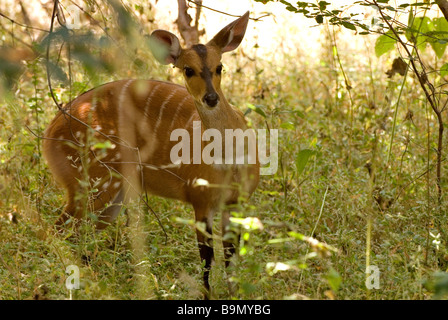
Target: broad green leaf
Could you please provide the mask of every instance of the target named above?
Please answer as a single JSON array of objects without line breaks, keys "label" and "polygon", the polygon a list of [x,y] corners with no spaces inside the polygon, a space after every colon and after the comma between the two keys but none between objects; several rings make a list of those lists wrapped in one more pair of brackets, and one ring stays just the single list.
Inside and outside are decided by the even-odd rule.
[{"label": "broad green leaf", "polygon": [[419,50],[421,51],[425,50],[427,43],[431,41],[431,38],[428,38],[427,34],[434,30],[434,25],[429,17],[415,17],[412,25],[408,29],[405,34],[407,39],[412,42],[416,44]]},{"label": "broad green leaf", "polygon": [[355,25],[352,24],[352,23],[345,21],[341,21],[341,23],[345,28],[356,31],[356,29]]},{"label": "broad green leaf", "polygon": [[295,162],[298,176],[302,175],[301,174],[304,170],[311,156],[315,154],[315,151],[314,151],[310,149],[303,149],[297,154]]},{"label": "broad green leaf", "polygon": [[388,31],[387,33],[378,37],[375,44],[375,53],[377,57],[379,57],[388,52],[392,50],[395,46],[395,44],[397,40],[394,35],[392,31]]},{"label": "broad green leaf", "polygon": [[447,76],[448,76],[448,63],[446,63],[441,67],[440,72],[440,73],[442,77]]},{"label": "broad green leaf", "polygon": [[443,55],[447,46],[448,36],[448,22],[444,17],[440,17],[438,18],[434,18],[432,22],[432,24],[434,28],[434,33],[432,33],[433,38],[431,40],[430,44],[436,54],[438,58],[441,58]]}]

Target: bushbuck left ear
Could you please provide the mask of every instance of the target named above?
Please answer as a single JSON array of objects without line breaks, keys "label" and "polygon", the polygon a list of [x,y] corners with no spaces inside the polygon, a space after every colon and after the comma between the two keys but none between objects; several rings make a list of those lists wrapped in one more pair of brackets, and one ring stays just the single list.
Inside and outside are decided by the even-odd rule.
[{"label": "bushbuck left ear", "polygon": [[175,35],[170,32],[163,30],[156,30],[151,33],[150,39],[150,43],[149,41],[150,48],[154,56],[160,63],[165,64],[175,64],[181,52],[181,48],[179,39]]},{"label": "bushbuck left ear", "polygon": [[245,33],[249,19],[249,10],[245,14],[225,27],[219,32],[216,34],[212,40],[210,40],[209,44],[213,44],[221,48],[222,53],[226,52],[231,51],[237,48],[241,42],[245,34]]}]

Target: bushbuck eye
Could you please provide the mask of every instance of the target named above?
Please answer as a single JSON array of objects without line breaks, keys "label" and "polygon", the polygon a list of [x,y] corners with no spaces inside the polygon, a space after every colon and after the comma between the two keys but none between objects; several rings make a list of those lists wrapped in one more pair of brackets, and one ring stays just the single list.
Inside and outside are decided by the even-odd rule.
[{"label": "bushbuck eye", "polygon": [[185,76],[189,78],[195,75],[195,71],[193,69],[189,67],[185,67],[184,69],[185,73]]},{"label": "bushbuck eye", "polygon": [[216,73],[219,75],[221,75],[223,67],[224,66],[220,65],[216,68]]}]

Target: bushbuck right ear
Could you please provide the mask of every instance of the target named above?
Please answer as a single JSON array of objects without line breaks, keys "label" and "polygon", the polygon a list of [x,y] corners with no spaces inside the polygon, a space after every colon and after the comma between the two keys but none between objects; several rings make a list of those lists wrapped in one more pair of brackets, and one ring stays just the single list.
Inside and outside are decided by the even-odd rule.
[{"label": "bushbuck right ear", "polygon": [[151,33],[150,39],[150,48],[155,58],[162,64],[175,64],[181,52],[180,42],[176,35],[164,30],[156,30]]}]

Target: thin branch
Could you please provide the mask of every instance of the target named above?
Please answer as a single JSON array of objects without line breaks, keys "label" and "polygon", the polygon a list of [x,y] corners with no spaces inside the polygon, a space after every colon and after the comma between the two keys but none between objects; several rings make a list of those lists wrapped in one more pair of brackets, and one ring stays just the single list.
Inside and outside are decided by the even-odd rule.
[{"label": "thin branch", "polygon": [[[421,73],[419,71],[415,63],[416,60],[418,61],[424,71],[424,66],[416,48],[415,47],[415,52],[417,52],[417,58],[418,59],[414,59],[406,44],[401,39],[399,35],[389,20],[385,16],[383,12],[381,7],[378,5],[377,0],[373,0],[373,4],[377,6],[380,14],[383,20],[387,24],[388,28],[392,31],[397,41],[404,49],[409,57],[412,68],[420,84],[420,86],[424,92],[425,96],[437,118],[439,127],[437,151],[436,182],[438,197],[438,204],[440,207],[442,195],[441,180],[441,165],[443,145],[443,135],[444,127],[441,110],[437,107],[436,103],[433,99],[431,94],[428,91],[426,84],[432,90],[432,84],[430,84],[424,72]],[[369,0],[365,2],[370,3]]]},{"label": "thin branch", "polygon": [[189,47],[199,42],[199,36],[206,31],[199,32],[198,23],[200,10],[197,6],[196,11],[196,20],[195,25],[192,26],[191,23],[193,19],[187,12],[188,8],[185,0],[178,0],[178,16],[176,22],[180,33],[184,41],[186,46]]},{"label": "thin branch", "polygon": [[29,29],[36,30],[44,32],[49,33],[50,31],[36,27],[31,26],[20,23],[0,12],[0,16],[3,17],[8,20],[14,24],[15,24],[24,28]]},{"label": "thin branch", "polygon": [[446,0],[437,0],[436,2],[445,18],[448,22],[448,1]]},{"label": "thin branch", "polygon": [[[196,0],[198,1],[192,0],[187,0],[188,2],[189,7],[191,2],[192,3],[196,5],[215,12],[229,16],[238,18],[242,16],[239,15],[229,14],[229,13],[222,11],[206,6],[202,4],[202,1]],[[263,15],[256,18],[248,18],[251,20],[256,21],[260,20],[265,17],[270,16],[273,14],[271,13],[267,13]]]},{"label": "thin branch", "polygon": [[6,31],[13,39],[15,41],[19,42],[27,47],[31,49],[34,49],[33,46],[27,43],[20,38],[17,37],[14,33],[4,26],[2,22],[0,20],[0,28]]},{"label": "thin branch", "polygon": [[54,24],[54,22],[56,14],[59,1],[60,0],[54,0],[54,4],[53,9],[50,26],[50,33],[49,35],[46,53],[46,64],[47,82],[49,87],[50,93],[50,94],[52,98],[59,110],[62,110],[62,106],[58,102],[54,94],[51,82],[51,75],[49,65],[49,56],[51,40]]}]

